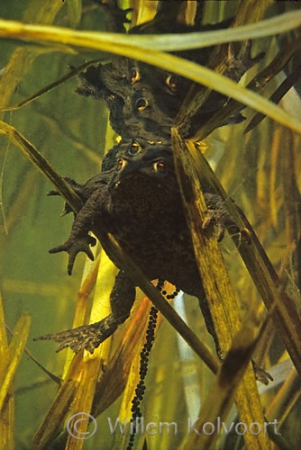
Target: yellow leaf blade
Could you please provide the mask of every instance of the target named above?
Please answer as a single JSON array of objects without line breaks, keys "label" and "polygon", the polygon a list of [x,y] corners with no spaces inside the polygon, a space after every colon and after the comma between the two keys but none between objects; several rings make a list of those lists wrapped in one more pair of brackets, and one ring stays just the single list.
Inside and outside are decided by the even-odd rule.
[{"label": "yellow leaf blade", "polygon": [[7,397],[7,396],[21,358],[22,357],[27,340],[30,327],[31,321],[30,317],[24,312],[19,319],[13,331],[13,337],[10,344],[5,353],[4,357],[4,361],[2,360],[0,371],[0,412]]}]

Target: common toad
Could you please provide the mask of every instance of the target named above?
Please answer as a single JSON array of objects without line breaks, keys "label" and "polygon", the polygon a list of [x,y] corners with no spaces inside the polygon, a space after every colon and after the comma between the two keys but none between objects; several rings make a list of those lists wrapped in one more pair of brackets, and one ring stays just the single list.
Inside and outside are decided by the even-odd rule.
[{"label": "common toad", "polygon": [[[99,223],[108,232],[112,234],[123,249],[142,270],[149,280],[163,279],[168,281],[184,292],[197,297],[209,332],[216,338],[211,317],[206,301],[202,283],[196,262],[190,234],[183,211],[181,197],[174,166],[172,150],[170,146],[159,144],[151,144],[147,141],[140,139],[123,145],[121,152],[116,154],[117,160],[116,166],[93,177],[81,187],[77,185],[82,191],[83,207],[75,217],[70,236],[65,243],[52,249],[51,253],[66,251],[69,255],[68,271],[70,275],[78,252],[83,251],[92,259],[90,247],[95,241],[89,234]],[[43,336],[42,339],[53,339],[60,344],[58,350],[69,346],[76,352],[86,349],[92,353],[97,346],[113,333],[119,324],[124,322],[129,315],[135,296],[135,286],[124,271],[119,271],[111,296],[112,313],[100,322],[55,334]],[[226,223],[233,225],[233,230],[237,232],[237,227],[225,207],[220,197],[211,193],[204,193],[210,217],[206,225],[213,223],[219,226],[221,234]]]}]

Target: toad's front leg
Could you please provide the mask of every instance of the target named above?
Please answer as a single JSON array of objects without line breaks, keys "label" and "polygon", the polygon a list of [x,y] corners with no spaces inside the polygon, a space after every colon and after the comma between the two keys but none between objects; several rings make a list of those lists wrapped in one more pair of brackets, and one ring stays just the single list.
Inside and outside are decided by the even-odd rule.
[{"label": "toad's front leg", "polygon": [[105,200],[107,196],[106,189],[105,187],[102,189],[95,190],[75,217],[72,227],[70,236],[65,243],[51,249],[49,253],[58,253],[63,251],[67,252],[69,256],[68,263],[68,274],[71,275],[73,267],[76,257],[79,252],[84,252],[92,261],[94,257],[90,247],[96,245],[96,240],[87,233],[92,230],[95,223],[101,223],[104,210]]},{"label": "toad's front leg", "polygon": [[202,225],[205,230],[210,224],[217,226],[218,237],[218,241],[221,241],[223,239],[226,227],[230,225],[232,234],[240,232],[240,230],[235,221],[229,212],[227,208],[223,199],[218,195],[210,193],[205,193],[204,196],[208,210],[208,213],[204,220]]},{"label": "toad's front leg", "polygon": [[103,342],[114,333],[120,324],[124,323],[129,316],[135,297],[135,288],[132,282],[123,271],[120,271],[116,277],[114,286],[110,296],[111,309],[112,313],[100,321],[90,325],[86,325],[59,333],[49,334],[37,338],[34,340],[53,340],[59,344],[57,351],[58,352],[65,348],[70,347],[76,354],[84,349],[92,353]]}]

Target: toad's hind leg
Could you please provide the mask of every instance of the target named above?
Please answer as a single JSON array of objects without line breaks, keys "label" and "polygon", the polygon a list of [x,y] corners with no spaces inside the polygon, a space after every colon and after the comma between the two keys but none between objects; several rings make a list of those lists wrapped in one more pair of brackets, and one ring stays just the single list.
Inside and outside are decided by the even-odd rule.
[{"label": "toad's hind leg", "polygon": [[120,324],[124,323],[129,316],[135,297],[135,287],[132,282],[123,271],[120,271],[116,277],[114,286],[110,296],[110,300],[112,312],[106,317],[100,321],[89,325],[85,325],[77,328],[54,334],[48,334],[37,338],[34,340],[53,340],[59,344],[57,352],[65,348],[70,347],[76,354],[84,349],[92,353],[104,341],[113,334]]}]

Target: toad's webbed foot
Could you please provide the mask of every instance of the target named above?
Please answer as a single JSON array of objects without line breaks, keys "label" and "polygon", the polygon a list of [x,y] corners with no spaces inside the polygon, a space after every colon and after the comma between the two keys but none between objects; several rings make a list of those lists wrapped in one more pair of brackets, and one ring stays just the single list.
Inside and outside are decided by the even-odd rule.
[{"label": "toad's webbed foot", "polygon": [[261,382],[262,384],[267,385],[268,385],[270,381],[273,381],[273,377],[265,370],[261,367],[259,367],[257,363],[253,360],[251,360],[255,374],[256,380]]},{"label": "toad's webbed foot", "polygon": [[240,231],[235,221],[227,209],[222,198],[218,195],[209,193],[205,193],[204,196],[208,210],[208,214],[203,223],[202,227],[205,229],[209,227],[209,225],[215,225],[218,230],[218,241],[222,240],[225,232],[226,226],[231,226],[231,232],[233,227],[233,234]]},{"label": "toad's webbed foot", "polygon": [[76,257],[79,252],[84,252],[93,262],[94,257],[89,245],[95,246],[97,240],[88,234],[85,235],[80,237],[75,240],[70,237],[64,244],[60,245],[49,250],[49,253],[58,253],[63,251],[67,252],[69,256],[67,269],[69,275],[71,275],[74,264]]},{"label": "toad's webbed foot", "polygon": [[92,353],[104,341],[114,333],[118,326],[124,322],[129,317],[132,306],[135,299],[135,287],[132,282],[122,270],[116,275],[115,283],[110,296],[110,301],[112,313],[100,321],[90,325],[86,325],[76,328],[58,333],[44,335],[34,340],[53,340],[59,344],[57,351],[58,352],[65,348],[70,347],[76,354],[84,349]]},{"label": "toad's webbed foot", "polygon": [[114,333],[119,323],[112,321],[111,315],[110,315],[99,322],[90,325],[86,325],[69,330],[57,333],[44,335],[34,339],[37,340],[53,340],[59,344],[57,352],[69,347],[76,353],[77,353],[84,349],[92,353],[105,340]]},{"label": "toad's webbed foot", "polygon": [[78,77],[80,82],[79,86],[77,87],[75,92],[81,95],[86,97],[91,96],[97,99],[101,99],[107,101],[113,94],[105,85],[102,80],[102,76],[103,66],[102,64],[98,64],[89,67],[84,71],[80,73]]},{"label": "toad's webbed foot", "polygon": [[241,52],[236,56],[234,50],[233,46],[233,42],[229,44],[228,53],[228,66],[226,74],[229,78],[235,81],[239,81],[242,76],[246,72],[264,57],[264,52],[260,53],[254,57],[251,56],[252,44],[253,43],[248,39],[242,48]]},{"label": "toad's webbed foot", "polygon": [[101,0],[93,0],[101,9],[104,17],[105,27],[106,32],[107,31],[119,33],[117,32],[125,32],[124,24],[131,23],[131,20],[127,19],[127,14],[134,11],[130,8],[124,10],[119,8],[117,0],[107,0],[105,3]]}]

